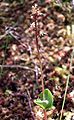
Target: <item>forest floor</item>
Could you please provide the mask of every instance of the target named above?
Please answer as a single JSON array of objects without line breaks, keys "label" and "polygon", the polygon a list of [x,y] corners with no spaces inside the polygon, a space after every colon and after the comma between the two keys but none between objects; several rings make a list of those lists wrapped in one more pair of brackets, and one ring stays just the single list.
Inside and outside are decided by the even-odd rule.
[{"label": "forest floor", "polygon": [[[0,2],[0,120],[43,120],[43,110],[38,106],[34,104],[34,100],[39,97],[38,96],[42,89],[40,78],[41,74],[39,65],[39,61],[37,55],[37,51],[35,41],[35,29],[34,27],[35,25],[33,17],[34,12],[34,4],[38,4],[37,10],[40,15],[37,20],[38,24],[39,36],[38,36],[40,52],[42,65],[43,67],[43,73],[45,88],[48,88],[52,93],[54,97],[54,107],[49,111],[47,111],[48,119],[49,120],[59,120],[60,113],[64,96],[67,78],[69,73],[70,73],[70,77],[66,100],[63,113],[63,117],[62,120],[74,120],[74,68],[73,66],[70,72],[70,63],[71,55],[74,45],[74,40],[71,34],[69,37],[66,32],[70,33],[67,30],[67,25],[71,25],[71,21],[74,16],[74,14],[70,12],[69,7],[71,10],[71,6],[67,5],[67,6],[62,8],[58,6],[57,7],[52,5],[52,3],[45,4],[41,6],[41,5],[34,0],[28,1],[24,0],[26,1],[22,4],[15,2],[15,1],[10,4],[6,2]],[[72,61],[72,67],[74,64],[74,57]]]}]

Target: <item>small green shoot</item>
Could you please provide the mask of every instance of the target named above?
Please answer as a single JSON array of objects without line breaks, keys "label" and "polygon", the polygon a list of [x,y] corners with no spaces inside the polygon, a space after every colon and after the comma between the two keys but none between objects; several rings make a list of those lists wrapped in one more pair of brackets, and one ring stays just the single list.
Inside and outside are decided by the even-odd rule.
[{"label": "small green shoot", "polygon": [[[52,108],[53,104],[53,96],[50,90],[49,89],[45,89],[43,94],[42,91],[39,95],[40,98],[35,100],[34,99],[35,104],[39,105],[42,109],[47,110],[51,108]],[[43,97],[44,95],[44,99]]]}]

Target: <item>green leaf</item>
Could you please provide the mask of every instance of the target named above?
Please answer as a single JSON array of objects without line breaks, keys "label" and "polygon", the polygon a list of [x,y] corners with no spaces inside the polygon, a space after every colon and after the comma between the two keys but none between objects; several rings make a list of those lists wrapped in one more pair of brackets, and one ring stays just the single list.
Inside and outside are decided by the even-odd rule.
[{"label": "green leaf", "polygon": [[44,109],[46,109],[46,110],[52,107],[53,105],[53,96],[50,90],[49,89],[45,89],[44,92],[45,93],[40,93],[39,96],[40,98],[34,101],[35,103]]}]

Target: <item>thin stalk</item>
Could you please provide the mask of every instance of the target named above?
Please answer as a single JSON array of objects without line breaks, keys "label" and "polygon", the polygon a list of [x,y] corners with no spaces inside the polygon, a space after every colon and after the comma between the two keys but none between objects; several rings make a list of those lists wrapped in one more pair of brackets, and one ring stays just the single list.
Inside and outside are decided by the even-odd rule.
[{"label": "thin stalk", "polygon": [[38,54],[38,58],[40,67],[41,75],[42,88],[42,92],[44,93],[44,86],[43,75],[42,66],[40,54],[39,49],[38,38],[38,34],[37,23],[36,16],[35,18],[35,31],[36,41],[36,45]]},{"label": "thin stalk", "polygon": [[[70,73],[69,73],[67,79],[65,91],[64,97],[62,105],[61,113],[60,118],[59,120],[62,120],[62,116],[65,103],[67,93],[69,81],[70,79]],[[70,65],[69,71],[71,71],[72,67],[72,62],[74,55],[74,47],[71,55],[70,64]]]},{"label": "thin stalk", "polygon": [[44,112],[44,120],[47,120],[47,114],[45,109]]},{"label": "thin stalk", "polygon": [[[37,26],[37,16],[35,14],[35,31],[36,41],[36,45],[38,54],[39,66],[40,64],[41,77],[40,77],[42,84],[41,82],[42,86],[43,99],[45,99],[44,94],[44,87],[43,74],[42,66],[40,54],[39,50],[38,37],[38,31],[39,33]],[[46,110],[44,110],[44,120],[47,120],[47,117]]]}]

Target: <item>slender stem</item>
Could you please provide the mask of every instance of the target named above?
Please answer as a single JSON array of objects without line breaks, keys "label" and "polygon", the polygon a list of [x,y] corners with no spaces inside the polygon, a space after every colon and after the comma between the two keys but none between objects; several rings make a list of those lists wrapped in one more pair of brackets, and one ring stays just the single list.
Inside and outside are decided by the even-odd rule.
[{"label": "slender stem", "polygon": [[[37,26],[37,16],[35,14],[35,30],[36,40],[36,44],[38,55],[39,62],[41,74],[40,80],[41,78],[42,86],[43,98],[44,99],[45,99],[44,94],[44,87],[43,74],[42,66],[40,54],[39,50],[38,37],[38,31],[39,33]],[[47,117],[46,110],[44,110],[44,120],[47,120]]]},{"label": "slender stem", "polygon": [[[65,103],[67,93],[69,81],[70,77],[70,73],[69,72],[67,79],[65,91],[64,97],[62,105],[61,113],[60,118],[59,120],[62,120],[62,116]],[[70,64],[70,65],[69,71],[71,71],[72,66],[72,62],[74,54],[74,47],[71,55]]]},{"label": "slender stem", "polygon": [[47,120],[47,114],[45,109],[44,112],[44,120]]},{"label": "slender stem", "polygon": [[41,74],[41,78],[42,86],[42,91],[44,94],[44,86],[43,75],[42,66],[40,54],[39,49],[38,38],[38,34],[37,23],[36,16],[35,18],[35,30],[36,40],[36,44],[38,55],[39,62]]}]

